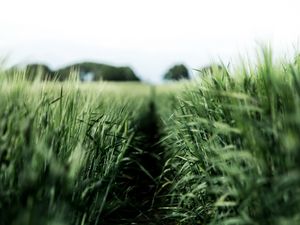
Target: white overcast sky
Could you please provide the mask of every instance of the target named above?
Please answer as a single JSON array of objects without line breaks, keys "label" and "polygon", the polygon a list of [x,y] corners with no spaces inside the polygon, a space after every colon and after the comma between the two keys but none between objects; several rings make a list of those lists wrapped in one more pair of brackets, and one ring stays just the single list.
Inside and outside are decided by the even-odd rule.
[{"label": "white overcast sky", "polygon": [[257,42],[271,42],[275,51],[285,54],[288,48],[297,47],[300,34],[300,0],[295,0],[0,0],[0,57],[8,57],[10,63],[44,62],[54,69],[66,64],[86,60],[107,63],[115,65],[130,65],[139,76],[148,81],[158,81],[168,68],[175,63],[185,63],[190,69],[197,68],[219,59],[227,62],[252,51],[258,47]]}]

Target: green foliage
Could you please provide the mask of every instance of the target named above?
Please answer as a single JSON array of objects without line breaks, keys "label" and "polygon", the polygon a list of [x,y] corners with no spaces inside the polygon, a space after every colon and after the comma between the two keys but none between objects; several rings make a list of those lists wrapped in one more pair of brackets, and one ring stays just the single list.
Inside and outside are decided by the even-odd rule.
[{"label": "green foliage", "polygon": [[167,73],[164,75],[164,79],[167,80],[176,80],[185,79],[189,79],[189,74],[188,69],[182,64],[178,64],[180,65],[176,65],[169,69]]},{"label": "green foliage", "polygon": [[85,85],[70,81],[62,84],[54,83],[29,83],[25,79],[15,80],[6,80],[1,75],[0,90],[0,97],[1,101],[0,110],[0,168],[0,224],[100,224],[102,220],[102,215],[118,207],[121,203],[113,192],[119,184],[114,183],[116,176],[120,176],[120,166],[124,159],[125,154],[132,142],[135,131],[135,123],[139,118],[139,114],[147,103],[145,87],[141,87],[140,99],[128,91],[133,89],[132,84],[119,86],[111,84],[99,91],[99,85]]},{"label": "green foliage", "polygon": [[199,74],[201,76],[212,75],[216,73],[218,74],[219,73],[223,71],[223,72],[228,73],[226,68],[224,67],[226,66],[222,66],[217,64],[212,64],[207,66],[206,66],[196,70]]},{"label": "green foliage", "polygon": [[[105,224],[105,217],[114,213],[119,220],[108,224],[145,224],[145,220],[128,222],[120,212],[131,214],[133,209],[143,216],[167,224],[251,224],[298,225],[300,220],[300,137],[300,61],[289,63],[273,63],[271,50],[267,49],[262,52],[256,67],[245,67],[233,74],[223,69],[209,70],[214,76],[203,76],[195,82],[185,81],[158,86],[150,90],[148,86],[129,82],[125,84],[105,83],[84,84],[70,80],[64,83],[41,81],[28,82],[30,67],[26,72],[0,71],[0,224]],[[149,204],[159,204],[153,215],[146,214],[142,209]],[[144,184],[151,184],[155,192],[153,199],[142,198],[149,187]],[[156,162],[162,162],[163,170],[158,180],[151,171],[158,172]],[[106,74],[115,74],[116,68],[107,66],[100,70]],[[133,76],[130,68],[122,68],[123,76]],[[83,64],[81,68],[93,68],[94,64]],[[156,160],[149,161],[149,155]],[[160,123],[157,127],[157,117]]]},{"label": "green foliage", "polygon": [[299,161],[300,157],[299,142],[300,122],[299,118],[300,102],[299,82],[300,76],[299,64],[273,64],[270,50],[265,50],[258,62],[258,67],[254,70],[241,70],[240,74],[235,74],[231,76],[220,71],[211,76],[203,77],[198,83],[187,85],[184,93],[167,99],[174,102],[167,104],[163,101],[158,101],[158,107],[163,108],[160,112],[164,126],[164,143],[167,150],[165,170],[162,175],[163,187],[167,189],[165,208],[169,210],[169,216],[183,224],[298,224],[300,220],[300,172]]},{"label": "green foliage", "polygon": [[96,81],[102,80],[113,81],[139,81],[139,79],[129,67],[116,67],[103,64],[84,62],[85,63],[80,63],[68,66],[57,71],[57,73],[62,81],[68,78],[69,74],[73,71],[77,71],[79,73],[81,80],[85,74],[90,73],[94,75],[93,80]]},{"label": "green foliage", "polygon": [[49,67],[43,64],[30,64],[26,66],[26,73],[25,71],[26,77],[27,79],[32,81],[36,79],[38,77],[42,80],[53,80],[54,78],[54,74]]},{"label": "green foliage", "polygon": [[[74,78],[83,81],[89,80],[90,81],[99,81],[103,80],[108,81],[140,81],[140,79],[138,78],[130,67],[116,67],[108,65],[89,62],[84,62],[75,64],[56,70],[57,71],[52,70],[47,66],[43,64],[28,64],[23,72],[25,76],[28,80],[32,81],[37,79],[43,81],[47,80],[58,81],[67,81]],[[22,72],[18,67],[14,67],[7,71],[10,75],[14,74],[18,72]]]}]

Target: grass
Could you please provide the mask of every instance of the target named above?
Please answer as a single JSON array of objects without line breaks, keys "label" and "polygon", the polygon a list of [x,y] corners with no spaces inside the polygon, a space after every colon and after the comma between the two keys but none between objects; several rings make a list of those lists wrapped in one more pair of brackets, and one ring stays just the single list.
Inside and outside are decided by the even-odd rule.
[{"label": "grass", "polygon": [[197,82],[186,87],[184,92],[177,97],[166,108],[164,103],[159,106],[164,108],[161,115],[164,124],[165,136],[163,140],[168,153],[162,180],[169,191],[165,208],[168,209],[168,216],[173,218],[180,224],[299,224],[300,218],[300,202],[299,143],[300,119],[299,115],[300,99],[299,92],[300,64],[276,64],[272,62],[272,53],[265,49],[256,67],[251,70],[242,69],[233,76],[225,68],[221,71],[217,71],[211,76],[204,77]]},{"label": "grass", "polygon": [[242,67],[233,73],[224,68],[212,72],[192,82],[171,83],[154,87],[135,83],[104,83],[82,84],[75,80],[59,83],[54,82],[26,81],[22,72],[10,75],[0,72],[0,224],[200,224],[300,224],[300,174],[299,169],[300,153],[299,149],[300,117],[300,62],[273,62],[271,50],[265,49],[258,58],[256,65]]},{"label": "grass", "polygon": [[0,91],[1,100],[0,113],[1,117],[0,132],[1,139],[0,143],[1,155],[0,190],[1,196],[0,211],[1,224],[96,224],[101,220],[100,214],[118,206],[118,200],[111,198],[108,205],[107,200],[108,195],[115,185],[114,181],[125,154],[132,142],[135,132],[135,123],[146,104],[147,98],[127,95],[127,87],[122,90],[110,87],[110,92],[105,91],[106,85],[80,85],[74,81],[60,85],[53,83],[29,83],[23,79],[17,81],[2,81]]}]

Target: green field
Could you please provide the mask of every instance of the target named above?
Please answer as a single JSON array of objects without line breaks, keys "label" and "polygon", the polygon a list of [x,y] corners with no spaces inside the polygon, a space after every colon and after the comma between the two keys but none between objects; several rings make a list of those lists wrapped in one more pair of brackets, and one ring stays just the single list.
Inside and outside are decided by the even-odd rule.
[{"label": "green field", "polygon": [[265,224],[300,225],[300,61],[290,62],[274,62],[269,51],[265,50],[255,66],[244,65],[232,73],[224,67],[193,81],[177,82],[156,86],[139,83],[119,83],[101,82],[88,84],[73,80],[65,82],[27,81],[23,73],[0,72],[0,224],[30,225],[139,224],[217,224],[232,225]]}]

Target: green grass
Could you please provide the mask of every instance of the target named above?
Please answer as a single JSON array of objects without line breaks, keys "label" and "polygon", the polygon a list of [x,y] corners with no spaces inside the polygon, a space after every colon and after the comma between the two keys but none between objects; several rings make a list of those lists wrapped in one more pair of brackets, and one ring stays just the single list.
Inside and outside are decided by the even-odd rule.
[{"label": "green grass", "polygon": [[[261,54],[256,65],[242,67],[234,72],[230,72],[225,68],[216,70],[192,82],[171,83],[154,87],[136,83],[119,84],[107,82],[84,84],[74,80],[66,82],[29,82],[24,79],[24,72],[13,74],[0,73],[0,224],[112,224],[133,224],[275,224],[300,224],[300,137],[300,62],[273,62],[271,50],[266,49]],[[156,190],[150,194],[143,194],[152,185]],[[129,215],[133,210],[141,213]]]},{"label": "green grass", "polygon": [[211,76],[204,77],[197,82],[186,86],[185,91],[176,98],[168,100],[174,102],[167,105],[163,102],[158,106],[165,109],[161,111],[165,137],[162,139],[168,153],[162,180],[168,192],[165,208],[168,212],[168,216],[175,219],[180,224],[300,224],[300,163],[299,137],[300,129],[300,94],[299,90],[300,72],[300,64],[272,63],[272,53],[265,49],[257,67],[250,70],[243,69],[234,74],[229,74],[225,67],[223,71],[217,71]]},{"label": "green grass", "polygon": [[[127,92],[136,86],[132,84],[119,88],[117,84],[80,85],[76,82],[70,82],[62,84],[52,83],[29,83],[21,79],[17,81],[7,81],[3,80],[0,84],[0,94],[1,98],[0,115],[1,119],[0,128],[0,196],[0,212],[1,224],[97,224],[103,211],[109,211],[113,207],[117,207],[118,202],[111,198],[107,204],[107,197],[115,185],[114,181],[125,154],[132,142],[135,132],[135,124],[147,102],[147,97],[131,95]],[[143,95],[147,94],[147,86],[141,87],[137,88],[143,88]],[[109,87],[109,91],[104,90]]]}]

